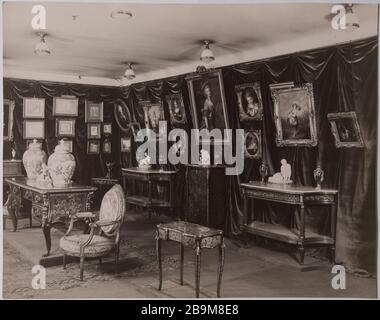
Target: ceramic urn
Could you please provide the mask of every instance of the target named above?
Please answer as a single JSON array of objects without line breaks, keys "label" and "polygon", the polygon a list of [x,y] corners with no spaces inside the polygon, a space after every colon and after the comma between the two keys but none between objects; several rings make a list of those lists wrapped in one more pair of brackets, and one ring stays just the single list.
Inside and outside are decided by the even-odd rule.
[{"label": "ceramic urn", "polygon": [[48,160],[48,164],[49,172],[53,182],[53,187],[65,187],[71,184],[71,179],[74,173],[76,165],[75,158],[69,151],[68,147],[62,139],[55,148],[54,153],[50,156]]},{"label": "ceramic urn", "polygon": [[24,167],[26,171],[28,179],[35,180],[40,172],[42,167],[42,164],[46,164],[47,157],[46,153],[42,150],[42,143],[37,142],[36,138],[32,143],[29,144],[28,149],[24,152],[22,160],[23,162]]}]

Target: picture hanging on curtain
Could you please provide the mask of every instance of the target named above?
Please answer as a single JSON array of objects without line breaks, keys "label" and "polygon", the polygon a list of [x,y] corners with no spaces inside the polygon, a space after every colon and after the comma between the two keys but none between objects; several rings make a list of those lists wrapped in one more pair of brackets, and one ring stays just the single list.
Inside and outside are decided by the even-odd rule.
[{"label": "picture hanging on curtain", "polygon": [[100,139],[101,137],[101,124],[99,123],[91,123],[87,124],[87,135],[88,139]]},{"label": "picture hanging on curtain", "polygon": [[331,131],[333,135],[335,140],[335,144],[336,148],[351,147],[364,148],[364,141],[362,137],[360,128],[356,113],[354,112],[342,112],[340,113],[330,113],[326,115],[330,123],[331,127]]},{"label": "picture hanging on curtain", "polygon": [[45,139],[45,124],[44,120],[24,120],[23,125],[23,138],[26,139]]},{"label": "picture hanging on curtain", "polygon": [[65,118],[59,118],[57,119],[56,120],[56,135],[58,138],[63,137],[74,137],[75,135],[75,119]]},{"label": "picture hanging on curtain", "polygon": [[94,102],[86,99],[85,104],[85,122],[103,122],[103,102]]},{"label": "picture hanging on curtain", "polygon": [[132,121],[131,115],[127,106],[121,99],[114,104],[114,116],[117,123],[122,132],[128,132],[130,129],[130,125]]},{"label": "picture hanging on curtain", "polygon": [[164,119],[164,114],[161,102],[156,102],[144,101],[139,104],[143,108],[143,112],[145,128],[153,130],[158,136],[159,133],[159,121],[165,120]]},{"label": "picture hanging on curtain", "polygon": [[244,150],[245,158],[260,159],[262,158],[262,149],[261,134],[261,130],[250,130],[245,133],[244,142]]},{"label": "picture hanging on curtain", "polygon": [[66,145],[70,153],[74,152],[73,151],[73,141],[71,140],[63,139],[63,144]]},{"label": "picture hanging on curtain", "polygon": [[78,115],[78,105],[79,99],[74,96],[65,96],[61,97],[54,97],[53,100],[53,116],[66,116],[77,117]]},{"label": "picture hanging on curtain", "polygon": [[187,122],[185,110],[183,99],[181,94],[172,94],[166,96],[166,101],[168,105],[170,117],[170,123],[172,128],[182,127],[180,126],[186,125]]},{"label": "picture hanging on curtain", "polygon": [[260,85],[257,81],[256,83],[252,83],[239,85],[235,86],[235,92],[237,97],[239,113],[239,119],[241,122],[245,122],[257,120],[262,120],[263,112],[263,106]]},{"label": "picture hanging on curtain", "polygon": [[122,154],[124,152],[130,152],[131,148],[131,139],[128,137],[122,137],[121,140],[121,150]]},{"label": "picture hanging on curtain", "polygon": [[278,147],[291,146],[303,146],[312,147],[317,145],[317,140],[316,123],[314,102],[313,91],[313,87],[311,83],[306,83],[299,86],[293,86],[293,84],[289,84],[289,86],[280,86],[277,84],[274,86],[270,86],[272,96],[274,104],[274,118],[276,129],[276,144]]},{"label": "picture hanging on curtain", "polygon": [[107,136],[111,136],[112,134],[112,123],[104,123],[103,126],[103,135]]},{"label": "picture hanging on curtain", "polygon": [[112,153],[112,145],[110,140],[107,139],[103,141],[103,145],[102,150],[104,154],[108,154]]},{"label": "picture hanging on curtain", "polygon": [[15,104],[13,100],[4,99],[3,108],[3,113],[4,117],[3,122],[3,137],[4,141],[12,141],[13,139],[13,113]]},{"label": "picture hanging on curtain", "polygon": [[[217,70],[215,71],[207,72],[186,77],[189,90],[193,122],[195,129],[201,129],[205,128],[211,131],[211,130],[215,128],[223,130],[229,127],[228,117],[221,70]],[[215,143],[220,143],[223,142],[216,138]],[[229,136],[226,140],[230,140]]]},{"label": "picture hanging on curtain", "polygon": [[23,118],[33,119],[44,119],[45,117],[45,99],[41,98],[23,98]]},{"label": "picture hanging on curtain", "polygon": [[90,154],[99,154],[100,152],[100,141],[98,140],[88,140],[87,143],[87,153]]}]

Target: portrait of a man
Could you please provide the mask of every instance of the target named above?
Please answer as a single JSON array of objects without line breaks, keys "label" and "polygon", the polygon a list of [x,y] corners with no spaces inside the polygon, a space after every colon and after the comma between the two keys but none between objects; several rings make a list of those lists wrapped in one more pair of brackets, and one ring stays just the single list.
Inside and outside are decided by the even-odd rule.
[{"label": "portrait of a man", "polygon": [[262,104],[262,100],[259,83],[255,83],[251,84],[246,84],[235,86],[235,92],[237,97],[239,112],[239,118],[241,122],[245,122],[255,120],[261,120],[262,118],[263,109]]},{"label": "portrait of a man", "polygon": [[317,142],[316,124],[313,93],[312,84],[307,83],[298,87],[294,87],[294,85],[290,85],[287,87],[271,87],[272,96],[274,104],[274,110],[276,129],[276,142],[277,146],[315,146]]}]

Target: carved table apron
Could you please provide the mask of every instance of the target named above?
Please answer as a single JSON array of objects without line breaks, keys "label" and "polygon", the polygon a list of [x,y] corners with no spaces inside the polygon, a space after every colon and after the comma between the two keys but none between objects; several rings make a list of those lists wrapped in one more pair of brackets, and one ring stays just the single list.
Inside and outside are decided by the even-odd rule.
[{"label": "carved table apron", "polygon": [[9,194],[7,204],[14,226],[15,232],[17,229],[17,217],[16,212],[21,206],[22,199],[30,200],[32,204],[32,216],[41,222],[41,225],[45,239],[47,251],[43,256],[49,256],[51,248],[51,237],[50,230],[54,223],[63,223],[74,213],[86,211],[90,211],[92,200],[94,193],[97,189],[96,187],[84,186],[73,184],[67,187],[40,188],[36,185],[35,181],[31,181],[24,177],[22,178],[5,179],[9,186]]},{"label": "carved table apron", "polygon": [[[304,264],[304,257],[305,245],[329,245],[331,248],[331,262],[335,263],[336,222],[337,210],[337,202],[338,190],[334,189],[318,189],[313,187],[275,184],[271,183],[250,182],[241,184],[242,191],[244,202],[244,220],[242,228],[247,232],[255,235],[265,237],[284,242],[297,245],[300,253],[300,264]],[[289,204],[300,207],[300,227],[298,233],[281,226],[253,220],[248,213],[248,199],[266,200],[265,201]],[[330,235],[328,236],[315,233],[307,233],[305,229],[306,220],[305,216],[306,206],[329,205],[331,208]]]}]

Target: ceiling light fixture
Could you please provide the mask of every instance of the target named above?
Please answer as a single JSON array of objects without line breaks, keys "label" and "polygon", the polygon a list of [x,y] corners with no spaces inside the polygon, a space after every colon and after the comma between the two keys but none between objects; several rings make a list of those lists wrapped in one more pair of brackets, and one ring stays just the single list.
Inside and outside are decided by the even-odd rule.
[{"label": "ceiling light fixture", "polygon": [[127,66],[127,68],[124,74],[124,77],[128,79],[129,80],[131,80],[135,78],[136,76],[132,68],[132,63],[128,63]]},{"label": "ceiling light fixture", "polygon": [[124,10],[119,10],[115,11],[112,11],[111,14],[111,18],[115,19],[116,18],[125,18],[129,19],[133,17],[132,13],[128,11]]},{"label": "ceiling light fixture", "polygon": [[215,60],[215,57],[212,51],[209,46],[210,45],[210,41],[209,40],[205,40],[204,42],[203,49],[201,53],[200,60],[206,63],[209,63]]},{"label": "ceiling light fixture", "polygon": [[40,38],[40,42],[36,44],[34,52],[38,55],[41,56],[47,56],[51,53],[49,48],[45,41],[45,38],[47,35],[43,33],[41,33],[39,34]]},{"label": "ceiling light fixture", "polygon": [[352,31],[353,31],[359,28],[360,26],[358,17],[357,17],[353,11],[353,4],[348,4],[346,5],[345,6],[346,13],[345,16],[345,30]]}]

